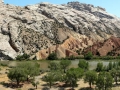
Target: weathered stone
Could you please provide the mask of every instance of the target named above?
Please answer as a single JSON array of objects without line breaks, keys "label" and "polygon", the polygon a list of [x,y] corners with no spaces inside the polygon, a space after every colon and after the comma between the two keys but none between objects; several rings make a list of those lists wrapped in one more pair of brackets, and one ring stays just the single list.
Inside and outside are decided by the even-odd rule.
[{"label": "weathered stone", "polygon": [[46,49],[53,47],[55,47],[56,44],[60,44],[57,53],[59,57],[65,57],[66,55],[66,49],[70,56],[71,55],[76,55],[76,50],[82,49],[82,50],[87,47],[92,45],[94,42],[107,39],[112,35],[118,37],[119,37],[120,33],[120,18],[117,17],[106,12],[104,8],[99,7],[95,7],[92,5],[88,4],[84,4],[77,2],[70,2],[66,5],[58,5],[47,3],[41,3],[33,5],[29,5],[24,7],[22,7],[6,4],[1,0],[0,1],[0,54],[1,52],[0,58],[5,60],[4,56],[8,58],[10,57],[14,59],[17,55],[25,53],[29,54],[33,56],[38,52],[42,52],[42,51],[39,50],[43,50],[43,52],[40,56],[38,54],[37,57],[43,58],[47,57],[47,54],[44,54]]}]

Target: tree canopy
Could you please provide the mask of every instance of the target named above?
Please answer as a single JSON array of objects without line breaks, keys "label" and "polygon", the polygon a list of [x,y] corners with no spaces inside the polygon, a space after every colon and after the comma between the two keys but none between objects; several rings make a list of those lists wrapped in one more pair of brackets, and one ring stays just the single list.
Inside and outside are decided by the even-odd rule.
[{"label": "tree canopy", "polygon": [[97,79],[97,75],[95,71],[89,71],[85,73],[84,81],[89,83],[91,89],[91,85],[95,84],[95,83]]},{"label": "tree canopy", "polygon": [[78,66],[83,69],[86,70],[88,70],[89,66],[89,63],[87,61],[83,60],[79,60]]},{"label": "tree canopy", "polygon": [[74,88],[77,84],[78,79],[81,78],[82,78],[83,74],[83,69],[79,68],[72,68],[68,70],[66,74],[66,81],[68,84],[69,82],[72,88],[73,90]]},{"label": "tree canopy", "polygon": [[63,69],[65,74],[66,70],[71,63],[71,61],[69,60],[62,60],[61,59],[60,64],[61,69]]}]

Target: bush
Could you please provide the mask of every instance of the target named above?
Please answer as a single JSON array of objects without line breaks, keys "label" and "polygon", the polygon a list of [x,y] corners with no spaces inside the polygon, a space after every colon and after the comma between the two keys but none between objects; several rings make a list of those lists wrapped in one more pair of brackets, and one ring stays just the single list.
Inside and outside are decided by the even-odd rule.
[{"label": "bush", "polygon": [[87,71],[89,67],[89,63],[87,61],[83,60],[79,60],[78,67],[81,68],[86,71],[86,69]]},{"label": "bush", "polygon": [[98,63],[97,64],[96,71],[99,72],[103,71],[103,68],[106,68],[102,66],[104,65],[102,64],[104,63],[100,62]]},{"label": "bush", "polygon": [[57,60],[58,58],[57,59],[57,54],[56,53],[53,53],[49,54],[50,55],[46,58],[49,60]]},{"label": "bush", "polygon": [[84,59],[89,60],[91,60],[93,56],[92,53],[93,52],[88,52],[88,53],[84,55]]},{"label": "bush", "polygon": [[16,58],[16,60],[29,60],[29,58],[30,56],[25,53],[22,55],[18,55]]}]

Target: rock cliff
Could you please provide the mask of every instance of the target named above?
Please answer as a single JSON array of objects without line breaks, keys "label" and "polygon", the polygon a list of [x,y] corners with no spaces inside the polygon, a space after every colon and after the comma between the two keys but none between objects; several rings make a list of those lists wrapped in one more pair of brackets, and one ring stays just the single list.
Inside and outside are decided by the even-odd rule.
[{"label": "rock cliff", "polygon": [[[17,55],[25,53],[35,56],[35,53],[38,59],[43,59],[41,58],[47,57],[47,54],[42,52],[45,51],[45,52],[48,50],[53,47],[54,48],[58,45],[59,56],[63,57],[71,55],[77,55],[76,52],[78,50],[82,50],[87,47],[92,45],[97,41],[105,40],[112,36],[119,37],[120,31],[120,18],[117,17],[108,13],[107,13],[105,9],[101,7],[94,7],[93,5],[80,3],[78,2],[69,2],[68,4],[58,5],[47,3],[41,3],[33,5],[30,5],[23,7],[6,4],[1,0],[0,1],[0,59],[9,59],[13,58],[14,59]],[[72,53],[68,55],[67,53]],[[52,49],[55,50],[57,49]]]},{"label": "rock cliff", "polygon": [[119,38],[112,36],[110,38],[105,40],[101,42],[97,42],[92,45],[92,46],[86,48],[84,51],[85,52],[91,51],[94,55],[103,56],[108,56],[106,55],[111,56],[119,56],[120,54],[120,38]]}]

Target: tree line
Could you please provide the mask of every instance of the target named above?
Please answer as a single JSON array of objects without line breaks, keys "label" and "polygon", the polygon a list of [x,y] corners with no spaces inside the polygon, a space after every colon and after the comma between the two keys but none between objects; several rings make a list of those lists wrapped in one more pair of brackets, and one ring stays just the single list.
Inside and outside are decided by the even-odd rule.
[{"label": "tree line", "polygon": [[[66,84],[64,85],[70,86],[73,90],[76,86],[77,88],[77,81],[82,79],[89,84],[89,88],[92,88],[93,85],[97,86],[94,88],[97,90],[107,90],[112,88],[114,81],[117,85],[118,84],[120,76],[120,62],[116,63],[117,62],[108,62],[110,63],[106,66],[104,66],[102,62],[99,62],[94,70],[89,70],[89,63],[85,60],[79,60],[78,67],[79,68],[69,68],[69,66],[71,63],[71,61],[69,60],[61,60],[60,62],[52,61],[50,62],[48,68],[51,70],[41,79],[46,82],[49,86],[51,88],[54,83],[58,81],[60,82],[64,82]],[[37,85],[41,82],[36,82],[34,77],[40,75],[40,66],[37,62],[31,63],[33,62],[27,62],[25,63],[21,63],[16,66],[16,67],[9,70],[8,77],[12,82],[16,82],[17,86],[19,86],[20,82],[26,82],[24,81],[31,82],[31,84],[37,88]]]}]

